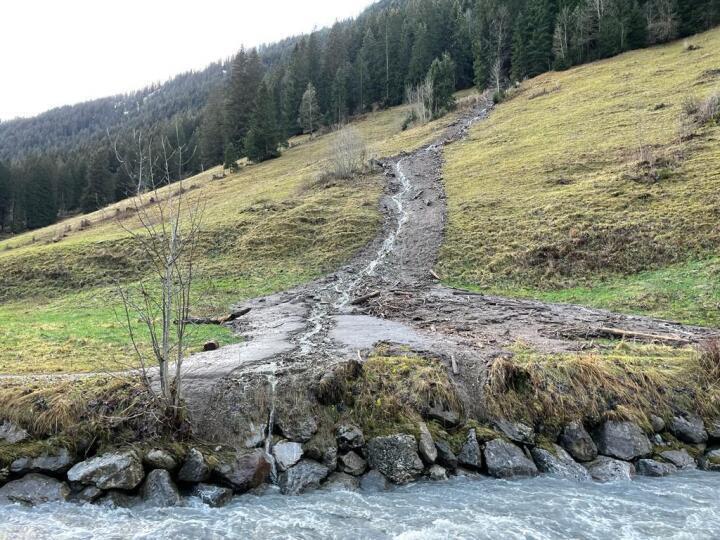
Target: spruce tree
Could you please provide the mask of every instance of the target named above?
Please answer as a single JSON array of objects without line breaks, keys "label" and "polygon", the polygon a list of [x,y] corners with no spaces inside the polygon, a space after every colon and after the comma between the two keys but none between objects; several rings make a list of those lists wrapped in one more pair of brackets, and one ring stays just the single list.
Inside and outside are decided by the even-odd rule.
[{"label": "spruce tree", "polygon": [[208,168],[219,164],[223,162],[224,154],[224,144],[225,140],[223,131],[224,119],[223,93],[220,88],[216,88],[211,93],[203,113],[202,121],[200,127],[200,146],[203,168]]},{"label": "spruce tree", "polygon": [[456,66],[449,54],[445,53],[441,58],[434,60],[428,72],[427,77],[432,81],[433,93],[433,115],[437,116],[449,110],[454,106],[455,102],[454,94],[455,90],[455,74]]},{"label": "spruce tree", "polygon": [[58,212],[56,197],[54,171],[53,164],[49,158],[36,156],[27,161],[25,171],[25,202],[26,224],[27,228],[32,229],[48,226],[56,221]]},{"label": "spruce tree", "polygon": [[284,139],[277,121],[274,101],[270,92],[265,83],[262,83],[258,91],[254,110],[250,124],[250,129],[245,140],[245,152],[252,161],[259,162],[280,156],[279,147]]},{"label": "spruce tree", "polygon": [[87,172],[86,185],[81,198],[81,208],[84,213],[88,213],[96,210],[111,202],[114,189],[112,182],[112,176],[109,170],[108,157],[107,151],[103,150],[99,150],[93,155]]},{"label": "spruce tree", "polygon": [[226,133],[227,141],[233,144],[236,149],[242,148],[244,138],[248,131],[254,103],[263,75],[263,69],[257,50],[253,49],[248,52],[241,50],[233,61],[230,73],[230,78],[227,91],[226,110]]},{"label": "spruce tree", "polygon": [[11,182],[10,169],[0,162],[0,232],[4,231],[6,226],[6,222],[9,216],[11,205],[11,199],[12,195],[11,188]]}]

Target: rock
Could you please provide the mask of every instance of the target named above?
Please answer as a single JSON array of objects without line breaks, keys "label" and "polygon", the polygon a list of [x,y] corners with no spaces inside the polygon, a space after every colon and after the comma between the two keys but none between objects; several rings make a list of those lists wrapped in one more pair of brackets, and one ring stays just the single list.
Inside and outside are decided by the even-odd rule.
[{"label": "rock", "polygon": [[697,465],[694,459],[684,448],[680,450],[668,450],[660,453],[660,457],[666,461],[672,464],[680,470],[693,470],[697,468]]},{"label": "rock", "polygon": [[520,422],[513,422],[502,419],[494,422],[494,426],[508,438],[512,441],[523,444],[535,444],[535,434],[532,428]]},{"label": "rock", "polygon": [[330,472],[328,468],[317,462],[310,460],[304,459],[297,464],[280,475],[278,483],[281,493],[288,495],[298,495],[307,491],[318,488],[323,480],[328,477]]},{"label": "rock", "polygon": [[466,439],[457,458],[460,464],[469,468],[479,470],[482,466],[482,453],[476,437],[476,433],[475,429],[469,429]]},{"label": "rock", "polygon": [[560,436],[560,445],[576,460],[582,462],[588,462],[594,460],[598,454],[597,448],[594,441],[581,422],[576,421],[567,425],[563,430]]},{"label": "rock", "polygon": [[331,470],[335,470],[337,466],[337,444],[334,435],[330,436],[326,434],[318,433],[311,440],[302,445],[303,457],[315,460],[323,464]]},{"label": "rock", "polygon": [[650,417],[651,427],[655,433],[660,433],[664,431],[666,427],[666,423],[664,419],[656,415],[651,415]]},{"label": "rock", "polygon": [[260,424],[256,425],[250,421],[246,427],[245,434],[243,441],[243,446],[246,448],[256,448],[262,445],[266,439],[266,424]]},{"label": "rock", "polygon": [[458,465],[458,460],[454,453],[447,442],[443,440],[439,440],[434,443],[437,451],[437,457],[436,462],[449,470],[455,470]]},{"label": "rock", "polygon": [[203,347],[203,351],[205,352],[214,351],[218,349],[219,349],[219,343],[216,341],[212,340],[204,343]]},{"label": "rock", "polygon": [[553,452],[539,447],[534,447],[531,451],[532,456],[540,472],[560,478],[576,481],[587,481],[591,479],[590,475],[584,467],[578,463],[559,445],[553,445]]},{"label": "rock", "polygon": [[486,443],[484,453],[489,475],[499,478],[525,477],[538,475],[538,470],[534,462],[527,458],[524,452],[517,446],[501,439],[495,439]]},{"label": "rock", "polygon": [[392,482],[398,484],[404,484],[410,482],[423,472],[423,464],[417,452],[417,443],[413,435],[401,434],[396,434],[390,436],[373,438],[367,445],[368,460],[371,467],[379,471]]},{"label": "rock", "polygon": [[280,415],[276,420],[276,425],[284,437],[289,440],[303,443],[309,441],[318,429],[317,421],[311,416],[296,417],[289,415]]},{"label": "rock", "polygon": [[365,443],[363,432],[358,427],[351,425],[340,425],[336,430],[336,438],[338,445],[338,447],[341,452],[345,452],[361,448]]},{"label": "rock", "polygon": [[375,470],[371,470],[360,478],[360,486],[363,491],[372,492],[384,491],[388,489],[388,483],[386,478],[379,472]]},{"label": "rock", "polygon": [[427,417],[438,421],[445,427],[456,427],[462,422],[462,416],[458,411],[446,409],[442,407],[432,407],[427,410]]},{"label": "rock", "polygon": [[142,498],[144,502],[150,506],[157,507],[171,507],[179,505],[180,501],[180,495],[178,490],[171,478],[170,473],[164,469],[155,469],[148,474],[142,489]]},{"label": "rock", "polygon": [[110,490],[102,497],[96,501],[96,504],[106,507],[113,508],[130,508],[137,505],[139,502],[139,497],[131,495],[125,492],[117,490]]},{"label": "rock", "polygon": [[0,489],[0,505],[6,504],[17,503],[32,506],[52,502],[63,502],[68,500],[70,494],[70,490],[67,484],[56,479],[41,474],[31,473],[20,479],[9,482]]},{"label": "rock", "polygon": [[178,462],[174,456],[168,451],[161,449],[151,449],[144,456],[143,461],[145,465],[152,469],[164,469],[170,471],[175,470],[178,466]]},{"label": "rock", "polygon": [[271,466],[263,450],[258,449],[249,453],[239,455],[231,462],[225,462],[221,463],[215,468],[214,473],[222,483],[233,489],[235,493],[244,493],[259,486],[264,483],[270,473]]},{"label": "rock", "polygon": [[584,464],[593,479],[602,482],[622,481],[631,480],[635,472],[634,466],[630,463],[605,456],[599,456],[597,459],[589,463]]},{"label": "rock", "polygon": [[675,416],[671,421],[669,427],[670,432],[681,441],[692,444],[706,443],[708,439],[708,434],[704,427],[703,419],[695,415],[689,414],[685,416]]},{"label": "rock", "polygon": [[367,462],[354,451],[351,451],[346,454],[340,456],[338,460],[340,469],[341,471],[354,476],[360,476],[367,470]]},{"label": "rock", "polygon": [[702,456],[699,460],[700,468],[705,471],[714,472],[720,472],[720,449],[718,449],[709,451]]},{"label": "rock", "polygon": [[716,421],[708,422],[705,427],[710,440],[716,440],[720,439],[720,420],[714,420]]},{"label": "rock", "polygon": [[8,421],[3,421],[0,425],[0,443],[11,444],[16,444],[24,441],[28,439],[29,435],[27,431]]},{"label": "rock", "polygon": [[99,499],[104,493],[103,491],[94,486],[85,486],[81,491],[74,495],[74,499],[81,502],[93,503]]},{"label": "rock", "polygon": [[433,464],[437,458],[437,450],[433,438],[424,422],[420,422],[419,426],[420,438],[419,436],[418,446],[419,454],[424,463],[429,464]]},{"label": "rock", "polygon": [[439,465],[435,464],[430,467],[429,472],[429,478],[434,481],[438,481],[447,480],[447,472],[445,468]]},{"label": "rock", "polygon": [[191,496],[199,498],[203,503],[211,507],[222,507],[229,503],[233,495],[233,491],[228,488],[204,483],[200,483],[193,486],[190,493]]},{"label": "rock", "polygon": [[70,469],[67,474],[68,480],[86,485],[93,485],[102,490],[115,489],[121,489],[132,490],[140,484],[144,477],[144,471],[141,462],[133,451],[123,451],[103,454],[77,464]]},{"label": "rock", "polygon": [[677,472],[677,467],[670,463],[665,463],[649,459],[640,459],[636,465],[636,470],[637,474],[646,476],[659,477],[666,476]]},{"label": "rock", "polygon": [[198,483],[206,481],[210,475],[210,470],[202,453],[197,448],[191,448],[186,455],[184,463],[178,473],[178,480],[182,482],[191,483]]},{"label": "rock", "polygon": [[327,481],[323,486],[324,489],[333,490],[355,491],[359,489],[360,485],[360,481],[358,478],[342,472],[334,472],[329,476]]},{"label": "rock", "polygon": [[9,468],[5,467],[1,468],[0,469],[0,486],[4,485],[7,481],[10,473]]},{"label": "rock", "polygon": [[296,442],[282,441],[273,446],[272,452],[279,470],[284,471],[295,465],[303,457],[303,449],[301,444]]},{"label": "rock", "polygon": [[63,473],[69,470],[73,463],[73,457],[66,448],[60,448],[53,452],[49,452],[37,457],[31,458],[24,457],[14,460],[10,466],[10,472],[16,475],[24,475],[28,473],[43,473],[56,474]]},{"label": "rock", "polygon": [[595,440],[599,453],[608,456],[628,461],[649,455],[652,451],[652,446],[648,438],[639,426],[631,422],[620,422],[608,420],[595,432]]}]

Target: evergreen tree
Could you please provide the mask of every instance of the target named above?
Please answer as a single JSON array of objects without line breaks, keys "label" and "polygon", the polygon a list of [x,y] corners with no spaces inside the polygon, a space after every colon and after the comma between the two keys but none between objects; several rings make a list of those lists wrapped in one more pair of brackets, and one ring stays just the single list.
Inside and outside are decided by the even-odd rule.
[{"label": "evergreen tree", "polygon": [[528,51],[527,34],[525,33],[526,19],[523,13],[516,21],[513,33],[511,55],[511,79],[514,81],[520,81],[526,78],[528,74]]},{"label": "evergreen tree", "polygon": [[273,100],[270,91],[263,82],[258,91],[253,114],[250,125],[250,129],[245,140],[245,149],[248,157],[255,162],[260,162],[280,156],[279,147],[284,140],[277,119]]},{"label": "evergreen tree", "polygon": [[257,50],[253,49],[248,52],[241,50],[232,62],[226,102],[226,135],[227,141],[233,144],[236,149],[242,149],[243,141],[248,131],[254,103],[263,75],[263,68]]},{"label": "evergreen tree", "polygon": [[5,166],[1,161],[0,163],[0,232],[4,232],[10,212],[12,198],[11,183],[11,176],[10,169]]},{"label": "evergreen tree", "polygon": [[92,157],[87,173],[86,186],[82,195],[81,202],[81,208],[84,213],[88,213],[101,208],[111,202],[113,198],[114,188],[112,184],[112,176],[109,170],[108,155],[107,151],[103,150],[99,150]]},{"label": "evergreen tree", "polygon": [[53,165],[49,158],[36,156],[29,159],[25,166],[25,202],[26,226],[30,229],[44,227],[55,222],[58,214],[54,177],[55,173]]},{"label": "evergreen tree", "polygon": [[223,93],[220,88],[216,88],[210,95],[206,106],[203,113],[202,122],[200,128],[200,151],[203,164],[203,168],[208,168],[223,162],[224,156],[224,146],[225,140],[223,131],[224,119]]},{"label": "evergreen tree", "polygon": [[426,25],[421,22],[415,34],[410,60],[407,84],[415,85],[421,81],[425,76],[430,65],[433,59],[431,48],[430,37]]},{"label": "evergreen tree", "polygon": [[305,133],[313,134],[319,126],[321,116],[317,99],[317,93],[313,84],[310,81],[303,95],[299,111],[299,121]]},{"label": "evergreen tree", "polygon": [[454,93],[455,91],[455,80],[456,66],[449,54],[445,53],[441,58],[434,60],[428,72],[427,77],[432,81],[433,95],[433,115],[436,116],[451,109],[455,103]]}]

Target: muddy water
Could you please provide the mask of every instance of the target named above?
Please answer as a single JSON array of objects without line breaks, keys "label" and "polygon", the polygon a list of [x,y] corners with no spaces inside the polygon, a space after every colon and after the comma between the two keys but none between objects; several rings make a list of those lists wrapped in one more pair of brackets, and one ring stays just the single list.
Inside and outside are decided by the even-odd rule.
[{"label": "muddy water", "polygon": [[439,539],[443,538],[480,539],[540,539],[563,538],[594,539],[642,539],[649,538],[708,539],[720,537],[720,474],[689,473],[661,479],[644,479],[616,484],[574,483],[545,477],[521,481],[458,478],[442,483],[421,483],[380,493],[320,491],[297,497],[286,497],[273,492],[261,496],[247,495],[237,498],[225,509],[210,509],[191,499],[186,507],[159,510],[139,507],[131,510],[112,510],[91,506],[49,505],[34,509],[0,507],[0,538],[27,539],[207,539],[246,538]]}]

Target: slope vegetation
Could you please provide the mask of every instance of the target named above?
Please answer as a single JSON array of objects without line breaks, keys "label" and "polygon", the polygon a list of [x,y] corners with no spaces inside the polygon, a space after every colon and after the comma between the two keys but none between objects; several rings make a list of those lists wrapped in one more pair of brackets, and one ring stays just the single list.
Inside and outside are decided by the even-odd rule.
[{"label": "slope vegetation", "polygon": [[691,99],[704,99],[720,90],[720,29],[680,42],[634,52],[564,72],[544,74],[511,91],[508,100],[497,107],[487,122],[475,126],[469,139],[448,149],[445,176],[450,212],[446,243],[441,255],[440,270],[454,284],[499,293],[575,302],[705,324],[720,324],[718,311],[720,262],[715,256],[719,244],[720,126],[712,122],[688,131],[686,110]]},{"label": "slope vegetation", "polygon": [[[323,274],[349,258],[375,235],[380,219],[378,201],[383,187],[375,174],[348,181],[319,181],[326,168],[333,134],[310,139],[298,137],[279,159],[256,165],[250,165],[223,179],[213,180],[218,168],[184,181],[184,188],[203,200],[205,207],[201,277],[196,305],[197,313],[225,313],[232,302],[285,289]],[[123,229],[140,226],[127,200],[100,211],[0,242],[0,372],[84,371],[125,366],[132,357],[114,286],[143,278],[149,268]],[[403,106],[364,117],[354,125],[367,142],[370,156],[387,156],[414,148],[431,139],[439,128],[453,120],[452,116],[431,124],[403,131],[402,127],[408,111]],[[196,346],[212,336],[224,343],[233,339],[225,330],[201,328],[194,337]],[[175,195],[178,185],[161,190],[162,197]]]}]

